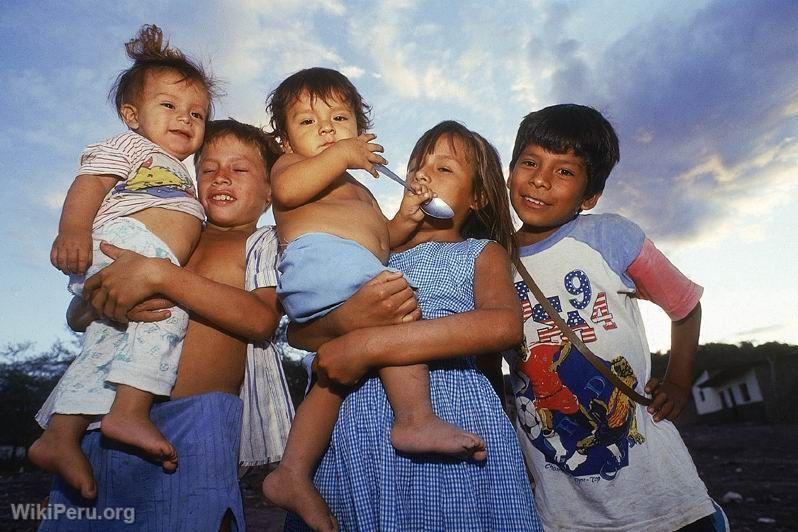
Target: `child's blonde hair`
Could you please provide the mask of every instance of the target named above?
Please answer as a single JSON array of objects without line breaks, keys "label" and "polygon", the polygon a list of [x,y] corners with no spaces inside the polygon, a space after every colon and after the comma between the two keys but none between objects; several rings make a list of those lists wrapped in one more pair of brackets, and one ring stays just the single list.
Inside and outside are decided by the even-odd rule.
[{"label": "child's blonde hair", "polygon": [[498,152],[483,136],[454,121],[443,121],[424,133],[413,148],[408,165],[408,172],[415,171],[426,155],[431,153],[440,138],[447,137],[451,143],[455,137],[462,142],[466,150],[466,159],[472,166],[474,171],[473,190],[479,208],[470,213],[461,231],[462,235],[467,238],[485,238],[494,240],[504,247],[512,259],[517,258],[518,254],[516,239],[504,177]]},{"label": "child's blonde hair", "polygon": [[146,72],[170,70],[182,75],[182,80],[199,83],[206,91],[209,97],[208,120],[212,115],[214,97],[218,97],[217,80],[205,72],[201,64],[187,57],[178,49],[169,46],[169,42],[164,40],[162,30],[154,25],[143,25],[136,36],[125,44],[126,54],[135,62],[132,66],[119,74],[109,94],[109,98],[113,101],[120,118],[124,120],[121,111],[123,105],[137,101],[143,91]]}]

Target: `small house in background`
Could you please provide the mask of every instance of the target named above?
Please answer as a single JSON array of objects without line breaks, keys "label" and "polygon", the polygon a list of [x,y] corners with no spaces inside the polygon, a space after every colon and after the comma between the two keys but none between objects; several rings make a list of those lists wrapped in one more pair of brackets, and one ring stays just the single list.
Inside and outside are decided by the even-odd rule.
[{"label": "small house in background", "polygon": [[756,366],[710,371],[706,370],[699,376],[692,388],[692,394],[697,414],[703,417],[702,421],[763,421],[768,420],[767,409],[759,382]]},{"label": "small house in background", "polygon": [[[741,351],[747,351],[744,356],[736,356],[729,359],[710,357],[699,361],[701,372],[691,388],[694,411],[689,413],[690,421],[701,423],[743,422],[798,423],[798,411],[793,407],[798,399],[798,351],[780,350],[767,350],[768,344],[752,348],[750,344],[741,346]],[[774,344],[780,347],[785,344]]]}]

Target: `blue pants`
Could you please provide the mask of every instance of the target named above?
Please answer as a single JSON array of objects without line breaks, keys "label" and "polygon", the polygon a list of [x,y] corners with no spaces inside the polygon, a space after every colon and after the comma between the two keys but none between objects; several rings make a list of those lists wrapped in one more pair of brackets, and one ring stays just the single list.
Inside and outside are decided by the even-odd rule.
[{"label": "blue pants", "polygon": [[99,431],[88,432],[83,438],[82,449],[90,460],[99,492],[95,501],[87,501],[56,476],[48,501],[54,518],[41,521],[40,531],[93,531],[139,530],[171,532],[217,531],[228,509],[234,517],[231,530],[245,531],[243,507],[237,473],[242,410],[242,402],[238,397],[225,393],[215,392],[156,404],[151,411],[151,419],[178,450],[178,469],[172,473],[165,472],[160,463],[143,458],[130,448],[102,437]]}]

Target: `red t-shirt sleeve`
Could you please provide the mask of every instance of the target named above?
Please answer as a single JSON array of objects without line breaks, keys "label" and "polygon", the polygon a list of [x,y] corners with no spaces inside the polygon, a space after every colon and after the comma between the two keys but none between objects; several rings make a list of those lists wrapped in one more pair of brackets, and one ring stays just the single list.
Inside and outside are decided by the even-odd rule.
[{"label": "red t-shirt sleeve", "polygon": [[668,315],[672,321],[678,321],[687,316],[697,305],[703,292],[703,287],[693,282],[685,276],[659,251],[649,239],[645,239],[640,253],[627,269],[627,273],[635,284],[638,297],[651,301],[661,307]]}]

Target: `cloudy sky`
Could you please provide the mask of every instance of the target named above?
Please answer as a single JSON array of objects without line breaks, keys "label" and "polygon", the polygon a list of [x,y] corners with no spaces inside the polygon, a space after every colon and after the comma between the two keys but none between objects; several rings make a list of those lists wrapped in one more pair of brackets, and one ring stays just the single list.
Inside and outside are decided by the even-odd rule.
[{"label": "cloudy sky", "polygon": [[[424,2],[405,0],[346,2],[333,0],[46,2],[5,0],[0,18],[0,152],[3,208],[0,212],[1,280],[0,344],[34,339],[43,347],[64,334],[63,312],[68,302],[64,276],[49,265],[48,256],[63,199],[84,146],[123,131],[106,94],[117,73],[128,65],[122,46],[145,23],[159,24],[179,48],[207,64],[225,83],[226,96],[217,103],[217,115],[265,125],[264,96],[284,77],[304,67],[335,67],[349,76],[372,106],[375,131],[393,168],[401,170],[417,137],[441,119],[457,119],[488,137],[508,162],[516,127],[524,114],[553,103],[578,102],[598,108],[614,123],[621,140],[622,162],[612,175],[596,212],[619,212],[635,220],[683,271],[705,287],[702,342],[777,341],[798,343],[798,304],[796,287],[798,208],[798,3],[791,1],[632,1]],[[643,306],[653,350],[667,350],[669,339],[668,319],[654,307]],[[402,194],[395,184],[365,178],[388,215],[393,213]]]}]

